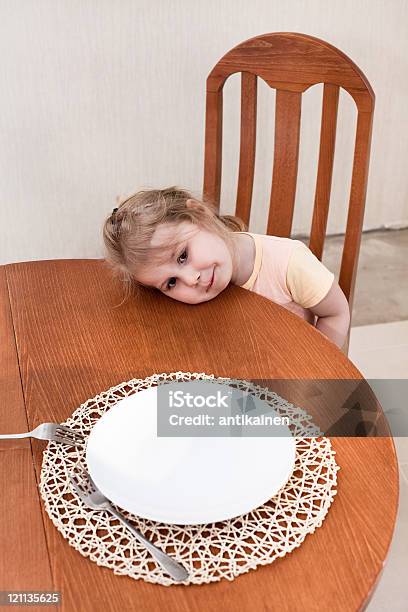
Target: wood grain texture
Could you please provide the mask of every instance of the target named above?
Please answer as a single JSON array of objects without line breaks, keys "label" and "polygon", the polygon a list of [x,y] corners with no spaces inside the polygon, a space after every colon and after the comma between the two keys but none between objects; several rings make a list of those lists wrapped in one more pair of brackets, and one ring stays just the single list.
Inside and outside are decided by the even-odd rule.
[{"label": "wood grain texture", "polygon": [[309,35],[290,32],[281,32],[260,35],[242,42],[226,53],[213,68],[207,80],[207,90],[212,91],[219,91],[229,76],[234,73],[244,71],[255,73],[273,88],[291,91],[302,92],[314,84],[327,82],[335,84],[347,90],[354,98],[358,107],[367,112],[373,109],[374,95],[368,80],[356,64],[343,52],[327,42]]},{"label": "wood grain texture", "polygon": [[[212,373],[217,376],[257,379],[318,379],[345,378],[361,381],[361,374],[341,352],[320,333],[295,315],[254,293],[232,286],[210,302],[192,306],[171,300],[156,291],[147,289],[121,306],[122,290],[101,260],[63,260],[15,264],[6,267],[29,427],[42,421],[64,421],[81,403],[116,384],[135,377],[140,378],[156,373],[183,370]],[[44,513],[44,519],[55,587],[63,593],[63,610],[126,610],[139,609],[159,612],[163,608],[172,612],[256,610],[322,610],[355,611],[361,607],[375,584],[387,553],[394,527],[398,500],[398,471],[392,438],[334,438],[333,443],[341,469],[338,476],[338,493],[323,525],[297,549],[282,559],[239,577],[231,583],[224,581],[213,585],[163,587],[116,576],[108,569],[99,567],[71,548]],[[42,446],[32,446],[37,479],[41,471]]]},{"label": "wood grain texture", "polygon": [[236,214],[249,226],[253,187],[255,164],[256,138],[257,98],[257,78],[254,74],[243,72],[241,82],[241,117],[240,140],[240,154],[236,209]]},{"label": "wood grain texture", "polygon": [[[364,214],[370,152],[372,122],[375,98],[374,93],[366,77],[354,62],[341,51],[325,41],[305,34],[282,32],[261,35],[243,42],[226,53],[212,69],[207,79],[207,112],[204,169],[204,192],[215,198],[218,206],[221,186],[221,131],[213,128],[222,124],[222,106],[212,101],[220,96],[227,78],[238,71],[244,74],[248,89],[249,79],[261,78],[271,87],[276,89],[275,144],[272,185],[267,226],[267,234],[287,237],[291,235],[296,190],[299,144],[301,96],[308,88],[319,83],[324,83],[324,95],[322,113],[320,149],[310,243],[312,251],[321,260],[327,223],[332,176],[339,88],[346,90],[353,97],[358,113],[353,169],[346,230],[339,283],[352,310],[361,234]],[[242,106],[242,121],[249,123],[245,133],[252,134],[241,139],[240,168],[236,214],[242,213],[245,220],[249,219],[252,188],[256,138],[254,124],[256,98],[252,92],[251,102]]]},{"label": "wood grain texture", "polygon": [[323,90],[323,100],[321,126],[320,145],[317,177],[311,230],[309,244],[309,248],[320,261],[322,257],[324,242],[326,232],[330,198],[335,148],[337,118],[339,95],[339,86],[326,83]]},{"label": "wood grain texture", "polygon": [[204,174],[203,196],[209,198],[219,210],[220,200],[222,162],[222,128],[223,98],[222,91],[218,91],[214,92],[208,91],[206,101],[205,149],[208,156]]},{"label": "wood grain texture", "polygon": [[275,128],[275,138],[272,185],[266,234],[285,237],[290,237],[294,212],[299,152],[301,105],[301,95],[296,92],[281,90],[277,90],[276,95]]},{"label": "wood grain texture", "polygon": [[[30,443],[28,439],[19,440],[0,440],[0,489],[1,493],[0,552],[0,590],[53,590],[53,583],[45,534]],[[27,431],[27,422],[9,301],[5,267],[0,268],[0,433],[15,433]],[[32,609],[44,609],[35,606]],[[24,608],[17,605],[18,610]]]},{"label": "wood grain texture", "polygon": [[340,272],[339,283],[351,306],[353,302],[356,277],[363,222],[371,142],[373,117],[371,113],[365,112],[358,112],[357,123],[352,178],[346,230]]}]

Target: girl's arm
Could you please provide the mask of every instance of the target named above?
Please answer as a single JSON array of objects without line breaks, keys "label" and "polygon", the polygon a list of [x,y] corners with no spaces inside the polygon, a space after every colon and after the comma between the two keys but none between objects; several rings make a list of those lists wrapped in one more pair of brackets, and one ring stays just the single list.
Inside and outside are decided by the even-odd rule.
[{"label": "girl's arm", "polygon": [[332,286],[326,296],[317,304],[308,309],[318,317],[315,327],[331,340],[340,348],[342,348],[346,340],[350,324],[350,312],[347,300],[336,280],[333,280]]}]

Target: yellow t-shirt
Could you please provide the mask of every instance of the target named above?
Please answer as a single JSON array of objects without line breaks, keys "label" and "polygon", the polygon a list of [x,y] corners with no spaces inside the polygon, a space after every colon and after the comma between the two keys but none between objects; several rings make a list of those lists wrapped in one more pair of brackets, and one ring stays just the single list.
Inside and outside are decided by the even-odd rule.
[{"label": "yellow t-shirt", "polygon": [[254,267],[250,277],[242,287],[260,294],[283,306],[308,320],[312,322],[313,316],[308,309],[318,304],[328,293],[335,277],[300,240],[257,234],[246,232],[240,232],[250,235],[255,243],[255,258]]}]

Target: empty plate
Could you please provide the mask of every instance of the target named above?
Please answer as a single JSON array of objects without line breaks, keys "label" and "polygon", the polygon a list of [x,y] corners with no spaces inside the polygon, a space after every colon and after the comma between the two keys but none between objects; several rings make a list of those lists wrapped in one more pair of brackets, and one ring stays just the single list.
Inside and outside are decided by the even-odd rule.
[{"label": "empty plate", "polygon": [[[89,472],[98,487],[109,499],[120,507],[140,517],[166,523],[189,525],[222,521],[248,512],[261,505],[277,493],[287,481],[293,470],[295,461],[295,441],[288,427],[280,425],[268,437],[231,437],[231,435],[198,437],[193,435],[172,437],[157,436],[158,387],[150,387],[121,400],[103,415],[92,430],[87,443],[86,458]],[[257,398],[258,408],[263,403],[268,415],[277,415],[266,402]],[[217,389],[233,389],[224,383],[215,385]],[[204,412],[196,407],[196,412]]]}]

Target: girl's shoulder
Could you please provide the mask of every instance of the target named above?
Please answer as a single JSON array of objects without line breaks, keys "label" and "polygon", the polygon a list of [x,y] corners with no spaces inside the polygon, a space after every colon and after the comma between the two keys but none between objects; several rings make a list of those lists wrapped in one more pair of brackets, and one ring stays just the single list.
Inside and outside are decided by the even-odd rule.
[{"label": "girl's shoulder", "polygon": [[256,242],[261,243],[263,247],[280,250],[289,251],[298,246],[305,246],[300,240],[283,237],[276,236],[272,235],[261,234],[250,232],[239,232],[248,234],[252,236]]}]

